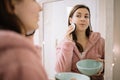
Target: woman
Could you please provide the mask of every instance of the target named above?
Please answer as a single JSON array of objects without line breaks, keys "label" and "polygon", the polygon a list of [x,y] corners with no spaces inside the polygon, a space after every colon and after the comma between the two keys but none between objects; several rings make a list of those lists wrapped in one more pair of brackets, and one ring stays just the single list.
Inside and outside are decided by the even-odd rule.
[{"label": "woman", "polygon": [[[105,46],[104,40],[100,35],[100,33],[96,32],[92,32],[91,28],[90,19],[90,11],[88,7],[84,5],[78,5],[74,6],[70,13],[68,21],[68,26],[69,24],[68,30],[66,34],[65,39],[58,45],[57,49],[57,53],[56,70],[58,72],[78,72],[79,74],[78,68],[77,70],[76,63],[80,60],[87,59],[91,59],[100,60],[104,61],[104,44]],[[101,72],[100,75],[91,76],[91,80],[103,80],[103,75]],[[70,24],[72,24],[74,23],[76,27],[75,28]]]},{"label": "woman", "polygon": [[0,80],[48,80],[48,78],[44,69],[42,65],[41,58],[41,54],[40,49],[36,48],[29,38],[30,37],[34,34],[34,32],[38,27],[37,23],[39,18],[39,13],[41,10],[41,8],[38,3],[34,0],[0,0],[0,38]]}]

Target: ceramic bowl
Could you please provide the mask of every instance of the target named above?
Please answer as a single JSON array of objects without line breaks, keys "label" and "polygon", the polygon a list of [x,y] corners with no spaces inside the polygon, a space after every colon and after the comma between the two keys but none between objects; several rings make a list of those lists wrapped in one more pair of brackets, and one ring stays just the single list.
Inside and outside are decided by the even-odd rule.
[{"label": "ceramic bowl", "polygon": [[76,65],[79,71],[83,74],[88,75],[86,76],[91,76],[97,74],[103,66],[103,63],[102,62],[90,59],[84,59],[86,60],[81,60],[76,63]]},{"label": "ceramic bowl", "polygon": [[63,73],[58,73],[55,75],[55,79],[58,80],[89,80],[91,79],[87,76],[82,74],[70,72],[61,72]]}]

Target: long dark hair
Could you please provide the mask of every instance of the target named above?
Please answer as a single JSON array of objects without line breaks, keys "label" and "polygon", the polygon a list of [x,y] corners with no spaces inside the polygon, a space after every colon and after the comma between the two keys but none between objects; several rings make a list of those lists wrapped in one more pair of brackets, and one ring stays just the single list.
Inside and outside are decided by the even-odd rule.
[{"label": "long dark hair", "polygon": [[[15,15],[13,11],[14,11],[14,6],[12,4],[12,0],[0,0],[0,29],[5,30],[10,30],[14,31],[18,33],[22,33],[22,30],[26,29],[24,28],[19,27],[23,24],[22,23],[19,18]],[[17,0],[20,1],[22,0]]]},{"label": "long dark hair", "polygon": [[[83,5],[75,5],[71,11],[69,15],[68,22],[68,27],[70,24],[70,18],[72,18],[74,13],[77,11],[75,10],[78,10],[80,8],[84,8],[88,10],[89,14],[89,15],[90,16],[90,10],[87,6]],[[73,40],[74,40],[79,51],[82,52],[84,51],[82,45],[81,44],[77,42],[77,37],[75,31],[72,33]],[[89,38],[91,31],[90,27],[91,29],[91,22],[90,24],[86,30],[86,36]],[[89,17],[89,20],[91,18]]]}]

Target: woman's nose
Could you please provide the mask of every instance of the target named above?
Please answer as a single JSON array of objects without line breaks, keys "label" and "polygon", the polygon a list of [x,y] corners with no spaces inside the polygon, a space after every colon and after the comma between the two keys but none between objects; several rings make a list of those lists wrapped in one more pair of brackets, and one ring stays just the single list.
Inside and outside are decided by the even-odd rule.
[{"label": "woman's nose", "polygon": [[80,18],[81,21],[85,21],[85,18],[83,17]]}]

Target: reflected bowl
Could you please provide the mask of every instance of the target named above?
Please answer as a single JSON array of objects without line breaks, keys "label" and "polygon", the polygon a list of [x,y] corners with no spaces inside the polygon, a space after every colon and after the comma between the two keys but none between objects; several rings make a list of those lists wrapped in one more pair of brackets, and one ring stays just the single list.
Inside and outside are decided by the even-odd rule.
[{"label": "reflected bowl", "polygon": [[78,69],[80,72],[81,73],[87,75],[87,76],[91,76],[96,74],[102,69],[103,65],[103,63],[102,62],[91,59],[84,59],[86,60],[81,60],[76,63],[76,65]]}]

